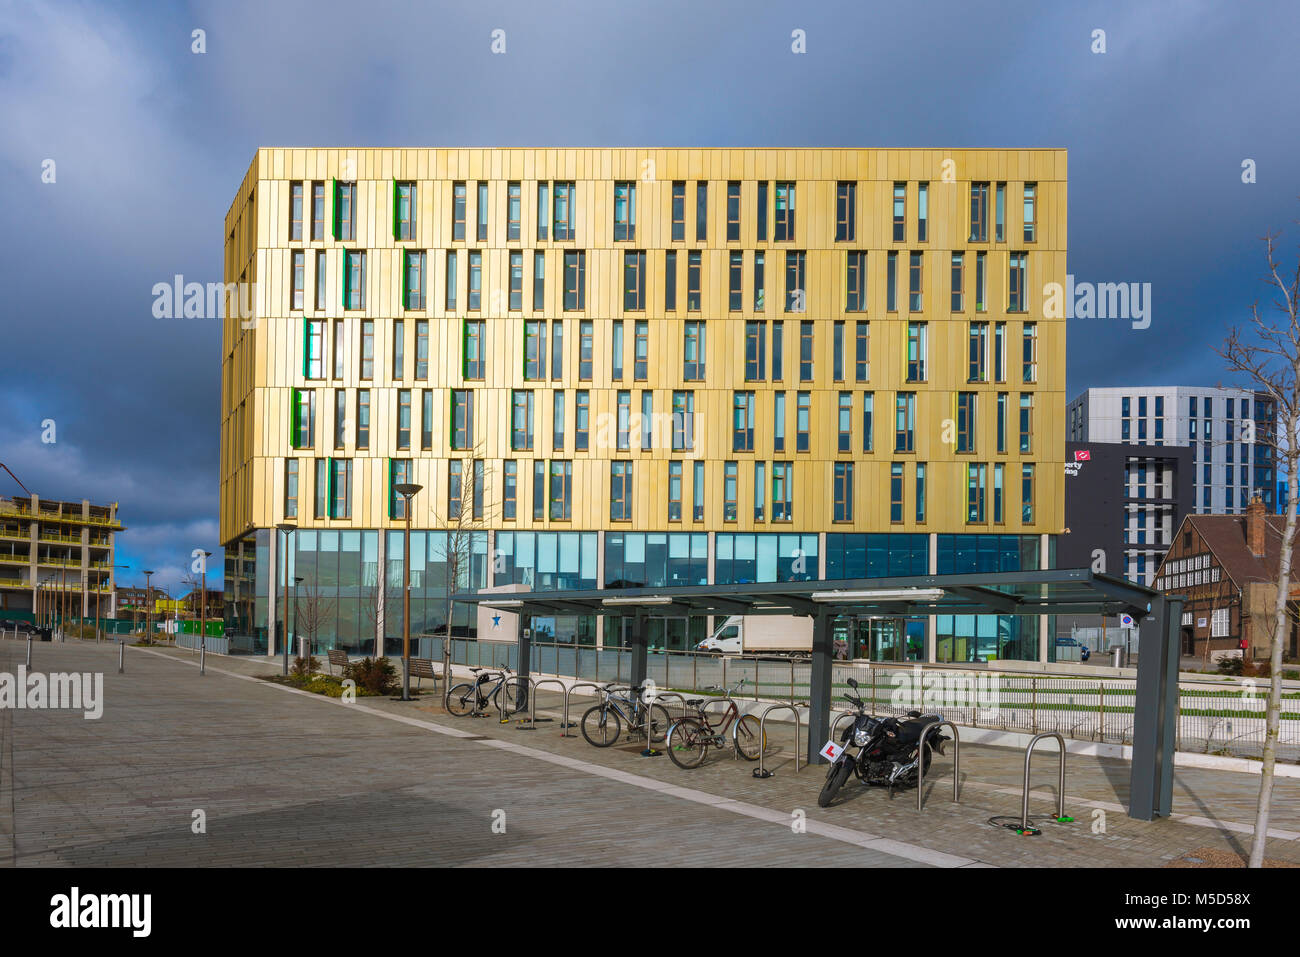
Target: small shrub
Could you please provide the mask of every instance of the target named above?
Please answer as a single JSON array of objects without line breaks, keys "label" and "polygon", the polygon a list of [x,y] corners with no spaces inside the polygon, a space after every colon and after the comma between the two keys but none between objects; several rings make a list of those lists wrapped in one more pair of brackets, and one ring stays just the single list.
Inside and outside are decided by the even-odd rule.
[{"label": "small shrub", "polygon": [[[1272,674],[1272,665],[1271,660],[1264,659],[1255,666],[1254,675],[1263,678],[1271,678]],[[1284,679],[1300,679],[1300,671],[1293,669],[1282,669],[1281,674]]]},{"label": "small shrub", "polygon": [[313,656],[308,658],[296,657],[291,669],[291,673],[297,677],[310,677],[316,673],[320,667],[319,659]]},{"label": "small shrub", "polygon": [[359,688],[373,695],[384,695],[399,690],[396,668],[387,657],[367,657],[349,663],[344,670],[344,677],[353,679]]},{"label": "small shrub", "polygon": [[1244,660],[1240,657],[1226,656],[1218,660],[1217,669],[1219,674],[1230,676],[1242,676],[1244,672]]}]

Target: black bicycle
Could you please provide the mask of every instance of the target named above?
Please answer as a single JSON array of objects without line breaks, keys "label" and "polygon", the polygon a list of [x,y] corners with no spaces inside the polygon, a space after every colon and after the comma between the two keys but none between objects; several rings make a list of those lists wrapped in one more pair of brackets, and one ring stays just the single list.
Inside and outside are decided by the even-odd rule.
[{"label": "black bicycle", "polygon": [[510,680],[512,676],[508,669],[490,670],[470,668],[475,675],[474,681],[460,683],[449,690],[446,701],[447,711],[454,716],[485,715],[489,706],[506,715],[518,713],[527,709],[527,693],[518,683],[512,684]]},{"label": "black bicycle", "polygon": [[592,746],[609,747],[619,739],[624,724],[629,734],[645,736],[647,719],[651,724],[649,732],[651,743],[664,742],[670,723],[669,712],[660,704],[647,705],[644,699],[645,685],[615,692],[616,685],[607,685],[601,689],[602,700],[584,713],[581,720],[582,735]]}]

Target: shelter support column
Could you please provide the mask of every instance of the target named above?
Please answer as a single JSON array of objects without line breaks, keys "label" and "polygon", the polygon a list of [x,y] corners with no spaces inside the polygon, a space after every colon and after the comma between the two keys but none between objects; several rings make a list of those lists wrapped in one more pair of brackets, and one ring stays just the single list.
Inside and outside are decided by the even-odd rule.
[{"label": "shelter support column", "polygon": [[633,627],[629,642],[631,654],[630,677],[630,682],[633,687],[639,687],[645,682],[648,671],[647,649],[648,635],[648,621],[645,615],[638,612],[633,619]]},{"label": "shelter support column", "polygon": [[818,612],[813,618],[813,630],[809,709],[807,728],[807,760],[809,764],[819,763],[818,755],[829,734],[830,710],[832,694],[832,668],[833,658],[831,618],[826,612]]},{"label": "shelter support column", "polygon": [[[517,649],[517,663],[516,672],[519,677],[526,679],[530,675],[531,655],[531,631],[530,627],[531,623],[530,617],[526,615],[522,607],[517,617],[517,633],[516,637]],[[526,685],[525,681],[520,685]]]},{"label": "shelter support column", "polygon": [[1142,821],[1169,816],[1172,804],[1173,758],[1177,734],[1179,691],[1178,686],[1179,632],[1183,603],[1180,598],[1156,598],[1151,603],[1152,613],[1142,619],[1140,625],[1129,808],[1129,816]]}]

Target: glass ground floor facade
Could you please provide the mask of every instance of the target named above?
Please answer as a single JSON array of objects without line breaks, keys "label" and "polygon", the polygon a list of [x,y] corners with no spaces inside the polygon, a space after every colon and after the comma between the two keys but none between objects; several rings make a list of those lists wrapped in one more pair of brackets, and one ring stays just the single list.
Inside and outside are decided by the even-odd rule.
[{"label": "glass ground floor facade", "polygon": [[[1055,567],[1055,540],[1050,536],[883,533],[779,533],[584,531],[541,532],[500,529],[450,535],[440,531],[412,530],[410,549],[411,635],[442,633],[446,630],[448,585],[452,592],[488,588],[506,590],[568,590],[876,578],[1028,570]],[[356,654],[399,653],[403,629],[403,530],[299,530],[287,536],[273,529],[258,529],[226,545],[226,631],[237,651],[268,654],[287,623],[293,649],[305,637],[317,654],[335,646]],[[1039,618],[1001,615],[836,619],[833,626],[837,657],[886,661],[952,661],[1039,660]],[[536,641],[592,646],[626,645],[631,620],[615,615],[532,617],[526,624]],[[648,627],[651,647],[664,650],[690,650],[721,624],[721,618],[651,617]],[[451,634],[477,638],[477,610],[462,604],[452,608]]]}]

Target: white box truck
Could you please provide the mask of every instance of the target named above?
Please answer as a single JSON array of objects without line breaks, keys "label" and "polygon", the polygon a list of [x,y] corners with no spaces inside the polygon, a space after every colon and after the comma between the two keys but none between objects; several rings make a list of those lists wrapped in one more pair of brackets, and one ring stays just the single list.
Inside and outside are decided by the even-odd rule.
[{"label": "white box truck", "polygon": [[787,656],[810,656],[812,646],[813,618],[806,616],[751,615],[747,616],[729,616],[718,626],[712,636],[699,643],[694,650],[718,654],[774,655]]}]

